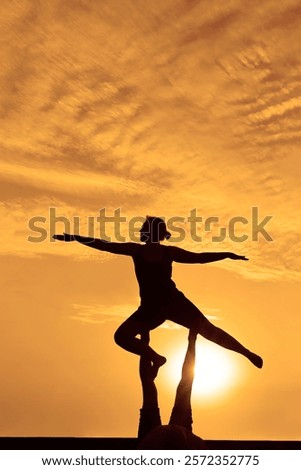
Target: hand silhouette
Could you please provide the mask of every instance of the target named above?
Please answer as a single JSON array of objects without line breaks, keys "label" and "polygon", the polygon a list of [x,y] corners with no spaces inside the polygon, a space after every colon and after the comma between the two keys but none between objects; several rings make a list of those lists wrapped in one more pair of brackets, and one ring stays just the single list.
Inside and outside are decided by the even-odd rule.
[{"label": "hand silhouette", "polygon": [[74,241],[74,236],[66,233],[62,234],[64,235],[53,235],[53,238],[57,240],[68,242]]},{"label": "hand silhouette", "polygon": [[247,261],[249,259],[244,256],[238,255],[234,253],[229,253],[228,257],[231,259],[236,260],[243,260]]}]

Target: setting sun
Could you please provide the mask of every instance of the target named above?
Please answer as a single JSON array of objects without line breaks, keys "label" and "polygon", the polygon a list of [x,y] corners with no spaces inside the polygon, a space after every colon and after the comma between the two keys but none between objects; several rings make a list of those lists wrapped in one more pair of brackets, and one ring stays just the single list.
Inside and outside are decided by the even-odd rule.
[{"label": "setting sun", "polygon": [[[193,385],[193,392],[195,396],[203,397],[207,399],[214,399],[221,395],[227,394],[237,383],[240,380],[238,370],[233,353],[224,350],[213,344],[207,343],[196,344],[196,354],[195,375]],[[172,379],[172,387],[176,386],[181,376],[181,369],[185,353],[185,347],[178,349],[169,360],[169,372]]]}]

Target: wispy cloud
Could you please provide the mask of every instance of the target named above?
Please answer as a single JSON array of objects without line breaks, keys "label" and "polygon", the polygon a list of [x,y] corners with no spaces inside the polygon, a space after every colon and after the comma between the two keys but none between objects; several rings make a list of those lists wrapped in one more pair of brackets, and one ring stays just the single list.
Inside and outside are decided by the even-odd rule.
[{"label": "wispy cloud", "polygon": [[[116,322],[120,322],[124,321],[133,313],[137,310],[138,306],[136,305],[109,305],[97,304],[88,305],[72,304],[73,308],[75,309],[75,313],[72,319],[85,323],[101,324],[112,321]],[[170,321],[165,321],[159,328],[174,329],[179,329],[182,327]]]},{"label": "wispy cloud", "polygon": [[73,319],[86,323],[102,324],[108,321],[120,321],[124,320],[137,310],[137,306],[133,305],[124,304],[120,305],[113,305],[93,304],[89,305],[73,304],[72,306],[75,311],[74,314]]},{"label": "wispy cloud", "polygon": [[109,191],[111,197],[114,197],[114,193],[118,193],[119,198],[121,193],[128,196],[140,194],[149,190],[150,185],[147,185],[141,181],[135,182],[129,179],[111,174],[106,174],[102,175],[86,170],[77,170],[53,168],[51,164],[45,164],[37,166],[29,165],[25,162],[21,163],[13,163],[2,161],[0,163],[1,179],[6,179],[15,183],[22,180],[22,184],[32,186],[39,189],[43,188],[44,190],[62,194],[66,193],[70,195],[80,193],[82,198],[94,198],[97,196],[106,195]]},{"label": "wispy cloud", "polygon": [[[130,304],[118,304],[114,305],[94,304],[85,305],[79,304],[73,304],[72,306],[75,311],[72,319],[85,323],[101,324],[112,321],[117,322],[122,322],[138,309],[138,305]],[[181,329],[182,327],[171,321],[165,321],[159,328],[172,329]],[[207,318],[214,320],[219,318],[215,315],[206,315]],[[215,313],[219,310],[212,308],[207,308],[206,311]]]}]

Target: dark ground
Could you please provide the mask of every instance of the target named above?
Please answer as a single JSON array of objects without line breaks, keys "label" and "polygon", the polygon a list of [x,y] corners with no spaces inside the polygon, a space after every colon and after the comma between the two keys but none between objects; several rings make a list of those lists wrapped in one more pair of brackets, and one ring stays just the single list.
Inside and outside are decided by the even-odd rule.
[{"label": "dark ground", "polygon": [[[63,450],[79,449],[84,450],[132,450],[137,448],[137,438],[116,438],[62,437],[0,437],[0,449],[9,449],[24,450],[28,449]],[[270,449],[274,450],[301,449],[301,441],[250,441],[204,440],[208,450],[266,450]]]}]

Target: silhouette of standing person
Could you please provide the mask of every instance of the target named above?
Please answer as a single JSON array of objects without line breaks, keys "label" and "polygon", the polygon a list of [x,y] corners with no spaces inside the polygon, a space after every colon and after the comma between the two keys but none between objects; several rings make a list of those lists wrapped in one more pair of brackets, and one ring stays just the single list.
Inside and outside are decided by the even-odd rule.
[{"label": "silhouette of standing person", "polygon": [[261,357],[246,348],[228,333],[212,324],[192,302],[186,298],[184,294],[177,289],[172,277],[172,262],[185,263],[209,263],[229,258],[235,260],[247,260],[247,258],[230,252],[216,253],[197,253],[185,250],[178,247],[161,245],[161,241],[170,238],[170,234],[167,230],[164,220],[159,217],[147,217],[140,230],[140,240],[143,244],[130,242],[124,243],[109,242],[99,239],[66,234],[52,236],[56,239],[68,242],[75,241],[99,250],[132,257],[139,286],[141,302],[139,307],[117,330],[115,334],[115,341],[119,346],[132,353],[145,357],[151,361],[154,377],[156,376],[159,368],[166,362],[166,358],[155,351],[147,344],[137,337],[142,331],[155,329],[168,319],[189,329],[194,330],[207,339],[223,347],[241,354],[251,361],[256,367],[261,368],[263,364]]}]

